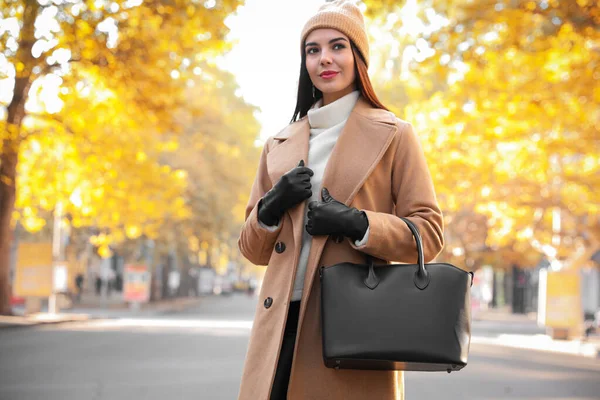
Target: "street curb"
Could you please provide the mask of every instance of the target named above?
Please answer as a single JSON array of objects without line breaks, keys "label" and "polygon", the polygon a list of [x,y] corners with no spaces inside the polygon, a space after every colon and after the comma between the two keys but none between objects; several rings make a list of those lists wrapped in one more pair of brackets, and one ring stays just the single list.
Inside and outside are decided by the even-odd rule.
[{"label": "street curb", "polygon": [[[88,314],[63,313],[61,317],[54,319],[43,319],[50,318],[48,313],[39,313],[28,316],[0,316],[0,330],[14,328],[26,328],[47,325],[54,325],[75,322],[83,322],[98,318]],[[201,302],[201,298],[190,297],[173,299],[168,301],[160,301],[141,305],[140,311],[151,311],[165,313],[182,311],[195,305]],[[126,304],[121,309],[126,310],[129,308]],[[114,308],[109,307],[110,310],[114,310]]]},{"label": "street curb", "polygon": [[86,314],[75,314],[67,317],[50,320],[46,320],[40,319],[36,320],[35,317],[6,316],[0,316],[0,330],[4,329],[19,328],[26,328],[47,325],[55,325],[74,322],[83,322],[91,320],[93,318]]}]

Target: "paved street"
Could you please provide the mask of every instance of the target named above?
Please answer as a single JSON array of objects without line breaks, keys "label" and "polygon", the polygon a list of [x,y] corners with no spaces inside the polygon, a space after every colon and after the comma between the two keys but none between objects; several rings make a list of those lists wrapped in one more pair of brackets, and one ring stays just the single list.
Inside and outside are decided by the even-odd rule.
[{"label": "paved street", "polygon": [[[197,306],[178,313],[148,312],[133,314],[125,310],[113,313],[110,319],[98,319],[85,322],[33,327],[0,329],[0,400],[110,400],[181,399],[206,400],[236,399],[252,316],[257,299],[239,295],[229,297],[210,297],[202,299]],[[600,399],[600,359],[475,343],[471,347],[469,366],[457,373],[406,373],[407,399],[455,399],[459,400],[526,399],[554,400],[561,399],[587,400]],[[508,324],[504,322],[474,321],[473,335],[479,337],[493,337],[503,333],[530,335],[540,332],[533,324]]]}]

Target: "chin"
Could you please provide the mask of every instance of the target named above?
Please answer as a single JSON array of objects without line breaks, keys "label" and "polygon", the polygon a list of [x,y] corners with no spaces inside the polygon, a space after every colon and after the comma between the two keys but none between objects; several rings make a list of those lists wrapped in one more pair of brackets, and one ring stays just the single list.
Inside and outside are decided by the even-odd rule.
[{"label": "chin", "polygon": [[316,88],[318,89],[324,94],[331,94],[339,92],[345,89],[348,86],[343,86],[337,87],[337,84],[335,87],[331,86],[327,86],[322,88],[323,89]]}]

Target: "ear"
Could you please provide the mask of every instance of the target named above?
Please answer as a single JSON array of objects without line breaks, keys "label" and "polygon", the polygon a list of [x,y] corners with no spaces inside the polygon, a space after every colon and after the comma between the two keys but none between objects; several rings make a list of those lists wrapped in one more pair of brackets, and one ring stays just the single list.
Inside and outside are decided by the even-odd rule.
[{"label": "ear", "polygon": [[323,202],[327,203],[335,200],[333,198],[325,187],[324,189],[323,187],[322,192],[322,198]]}]

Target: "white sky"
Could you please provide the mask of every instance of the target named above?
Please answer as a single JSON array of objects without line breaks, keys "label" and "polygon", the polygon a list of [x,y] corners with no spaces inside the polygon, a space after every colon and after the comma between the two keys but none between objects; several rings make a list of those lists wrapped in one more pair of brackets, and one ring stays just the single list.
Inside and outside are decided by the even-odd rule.
[{"label": "white sky", "polygon": [[235,74],[243,96],[246,101],[260,107],[261,113],[257,116],[263,127],[260,136],[262,141],[276,134],[288,124],[292,116],[295,106],[300,63],[300,34],[304,24],[325,0],[246,0],[245,5],[239,8],[236,14],[225,20],[231,31],[228,38],[237,42],[235,48],[218,63],[223,68]]}]

